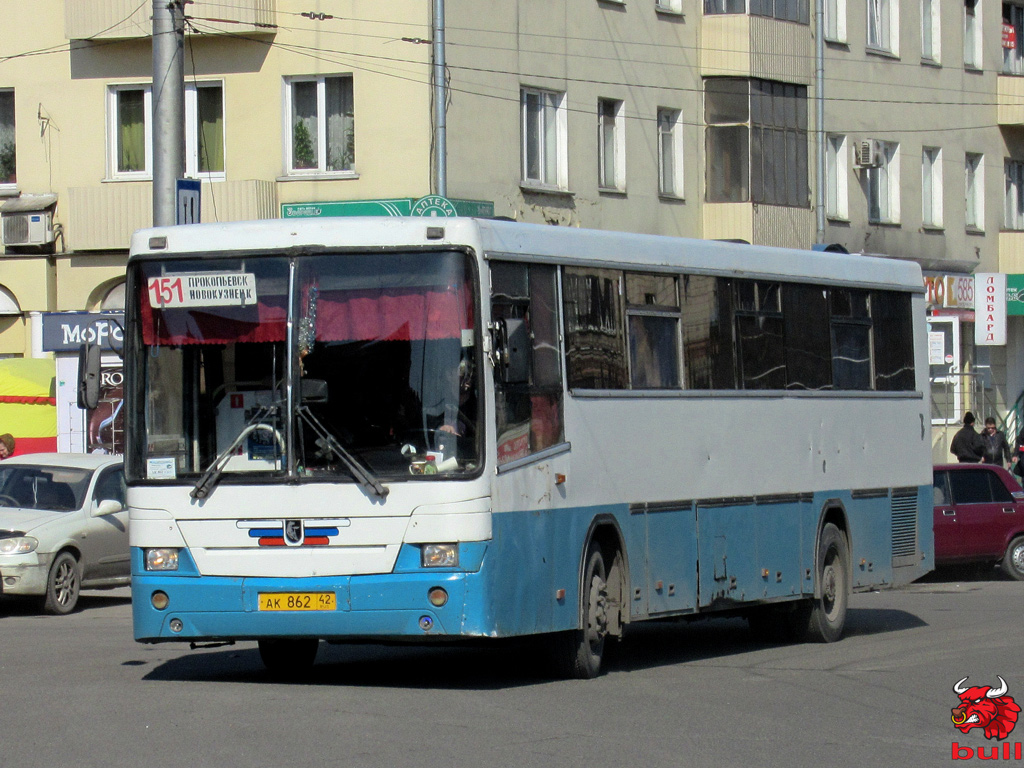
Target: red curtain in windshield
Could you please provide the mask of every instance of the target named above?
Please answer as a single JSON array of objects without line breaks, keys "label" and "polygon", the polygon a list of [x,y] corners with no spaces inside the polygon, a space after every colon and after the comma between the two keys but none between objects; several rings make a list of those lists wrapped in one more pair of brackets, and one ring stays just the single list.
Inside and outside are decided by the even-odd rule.
[{"label": "red curtain in windshield", "polygon": [[[468,286],[462,285],[444,290],[397,290],[381,289],[321,293],[316,302],[316,337],[318,341],[415,340],[461,339],[461,331],[472,327],[472,301]],[[225,307],[154,310],[150,305],[148,291],[142,290],[141,312],[144,344],[149,345],[219,344],[249,342],[276,342],[285,340],[287,311],[284,296],[261,297],[257,304],[246,307]]]}]

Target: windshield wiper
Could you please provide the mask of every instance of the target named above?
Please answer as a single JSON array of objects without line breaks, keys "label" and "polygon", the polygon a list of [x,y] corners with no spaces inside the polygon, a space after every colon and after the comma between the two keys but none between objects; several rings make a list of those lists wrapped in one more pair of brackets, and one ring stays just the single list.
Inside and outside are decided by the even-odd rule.
[{"label": "windshield wiper", "polygon": [[388,496],[389,489],[381,484],[379,480],[352,454],[343,446],[340,442],[309,410],[307,406],[302,405],[297,408],[298,415],[316,434],[327,448],[337,455],[349,470],[352,475],[363,487],[383,500]]},{"label": "windshield wiper", "polygon": [[238,446],[247,438],[250,433],[258,429],[263,429],[271,431],[278,445],[283,444],[283,439],[279,432],[272,425],[261,423],[264,417],[271,414],[276,414],[278,407],[274,405],[260,407],[232,443],[218,455],[200,478],[189,495],[193,498],[199,500],[206,498],[211,490],[215,487]]}]

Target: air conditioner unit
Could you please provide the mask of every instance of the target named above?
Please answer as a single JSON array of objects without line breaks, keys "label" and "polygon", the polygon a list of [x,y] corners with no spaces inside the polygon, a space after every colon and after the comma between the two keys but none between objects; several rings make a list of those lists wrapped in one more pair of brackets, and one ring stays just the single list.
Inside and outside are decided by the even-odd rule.
[{"label": "air conditioner unit", "polygon": [[880,167],[883,163],[883,149],[882,142],[875,139],[867,139],[859,141],[855,145],[855,154],[854,163],[856,167],[863,168],[871,168]]},{"label": "air conditioner unit", "polygon": [[4,214],[2,218],[3,244],[7,246],[37,246],[46,245],[54,241],[54,236],[51,211],[38,211],[34,212]]}]

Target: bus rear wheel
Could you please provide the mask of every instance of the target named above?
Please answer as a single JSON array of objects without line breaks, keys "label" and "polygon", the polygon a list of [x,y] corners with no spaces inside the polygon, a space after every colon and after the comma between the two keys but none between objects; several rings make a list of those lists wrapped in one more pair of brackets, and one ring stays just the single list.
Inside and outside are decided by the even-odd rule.
[{"label": "bus rear wheel", "polygon": [[[820,595],[815,597],[804,611],[797,611],[806,641],[811,642],[835,642],[841,638],[844,628],[849,596],[849,551],[845,537],[835,524],[828,523],[823,527],[819,542],[817,558],[818,578],[820,586]],[[806,616],[806,624],[802,623]]]},{"label": "bus rear wheel", "polygon": [[555,660],[560,672],[564,677],[576,679],[592,679],[600,673],[608,631],[611,606],[609,600],[607,571],[603,554],[597,544],[591,543],[583,570],[582,593],[581,628],[560,634],[556,641]]},{"label": "bus rear wheel", "polygon": [[301,673],[312,667],[315,661],[320,641],[316,638],[266,638],[258,640],[258,648],[261,659],[269,672],[279,675],[292,675]]}]

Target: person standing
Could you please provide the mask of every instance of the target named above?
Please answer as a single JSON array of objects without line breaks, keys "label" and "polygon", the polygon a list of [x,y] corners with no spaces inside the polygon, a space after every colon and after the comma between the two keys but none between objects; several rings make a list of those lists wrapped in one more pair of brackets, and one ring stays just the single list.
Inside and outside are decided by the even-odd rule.
[{"label": "person standing", "polygon": [[6,459],[13,454],[15,445],[15,439],[9,432],[4,434],[0,435],[0,460]]},{"label": "person standing", "polygon": [[981,435],[984,445],[983,463],[1004,466],[1012,460],[1012,452],[1003,432],[997,429],[995,420],[992,416],[985,418],[985,428]]},{"label": "person standing", "polygon": [[963,426],[954,436],[950,445],[950,452],[962,463],[979,463],[984,456],[985,448],[982,438],[974,429],[975,417],[969,410],[963,417]]}]

